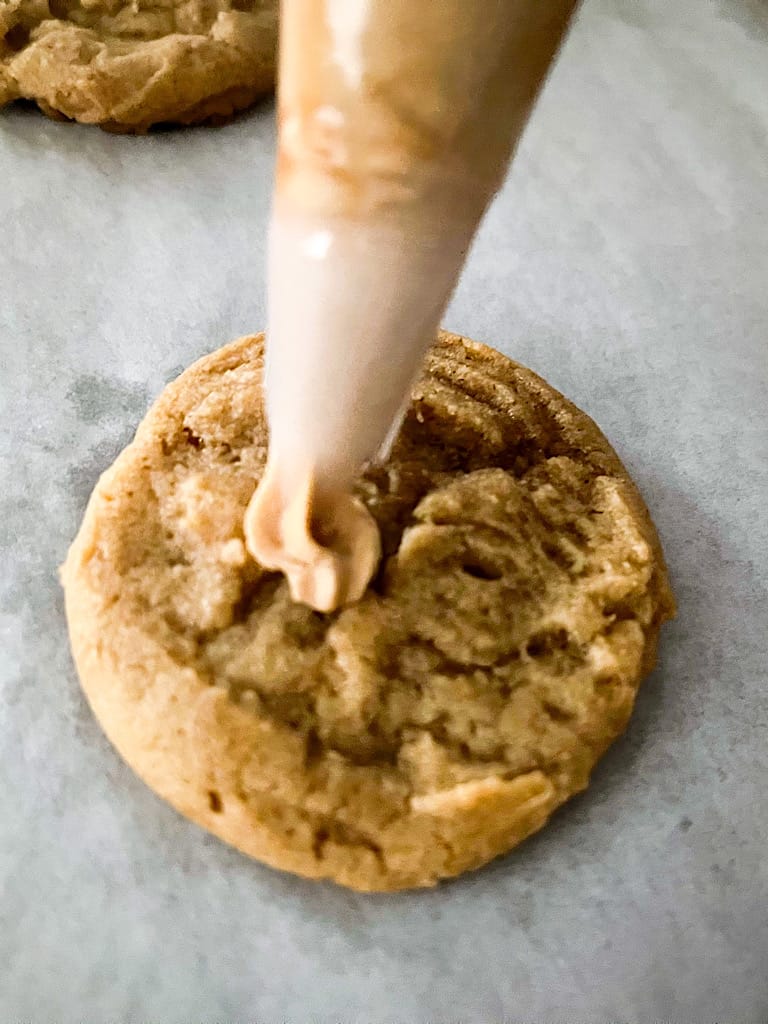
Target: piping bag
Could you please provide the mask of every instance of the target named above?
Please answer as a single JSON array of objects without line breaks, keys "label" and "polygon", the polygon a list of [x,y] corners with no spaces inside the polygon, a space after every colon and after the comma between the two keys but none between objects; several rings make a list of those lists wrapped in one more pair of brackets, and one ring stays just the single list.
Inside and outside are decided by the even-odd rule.
[{"label": "piping bag", "polygon": [[248,549],[262,566],[285,573],[293,599],[325,612],[360,599],[381,557],[377,525],[351,489],[365,464],[386,456],[408,402],[410,391],[457,280],[479,222],[501,182],[539,90],[563,37],[577,0],[282,0],[278,108],[278,152],[268,260],[268,325],[265,374],[266,412],[270,438],[266,471],[246,511],[244,530]]}]

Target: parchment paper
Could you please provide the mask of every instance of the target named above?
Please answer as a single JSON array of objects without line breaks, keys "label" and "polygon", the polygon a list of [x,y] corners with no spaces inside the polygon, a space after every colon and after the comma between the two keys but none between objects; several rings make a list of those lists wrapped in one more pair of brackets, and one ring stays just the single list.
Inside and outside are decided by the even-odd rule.
[{"label": "parchment paper", "polygon": [[628,734],[603,761],[588,792],[559,813],[544,832],[495,865],[435,891],[370,898],[285,876],[251,862],[185,821],[143,787],[108,745],[79,691],[68,651],[57,570],[97,477],[127,441],[153,395],[195,357],[264,324],[264,239],[274,147],[273,109],[268,105],[228,127],[131,138],[49,121],[29,109],[0,114],[0,560],[0,1020],[10,1022],[324,1022],[696,1022],[768,1022],[766,673],[768,485],[768,5],[762,0],[588,0],[530,127],[509,181],[488,218],[444,322],[531,365],[593,416],[611,438],[644,492],[664,541],[681,612],[664,634],[660,667],[644,687]]}]

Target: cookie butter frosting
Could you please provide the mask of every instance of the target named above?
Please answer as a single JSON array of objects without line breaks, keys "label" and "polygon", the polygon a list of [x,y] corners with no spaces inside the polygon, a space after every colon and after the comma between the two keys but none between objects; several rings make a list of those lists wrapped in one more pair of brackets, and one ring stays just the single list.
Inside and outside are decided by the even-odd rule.
[{"label": "cookie butter frosting", "polygon": [[353,482],[365,463],[385,453],[398,427],[412,384],[457,279],[481,217],[502,180],[511,155],[577,0],[492,0],[482,5],[448,0],[287,0],[282,4],[278,155],[269,262],[269,323],[265,385],[270,436],[269,466],[249,507],[244,526],[249,551],[265,566],[285,572],[294,598],[324,612],[361,597],[380,555],[376,528],[366,510],[350,495]]}]

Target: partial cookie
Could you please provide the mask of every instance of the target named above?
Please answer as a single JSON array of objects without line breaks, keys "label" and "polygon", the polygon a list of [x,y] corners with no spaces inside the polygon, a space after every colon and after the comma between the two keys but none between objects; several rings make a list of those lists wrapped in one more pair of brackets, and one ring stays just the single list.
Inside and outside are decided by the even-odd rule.
[{"label": "partial cookie", "polygon": [[114,131],[141,132],[158,123],[191,124],[226,118],[245,108],[274,87],[276,61],[278,0],[1,0],[0,5],[0,106],[19,98],[34,100],[48,115],[97,124]]},{"label": "partial cookie", "polygon": [[200,361],[164,390],[128,447],[99,481],[63,571],[72,648],[84,689],[108,736],[142,778],[177,809],[236,847],[274,867],[368,891],[424,886],[483,864],[542,827],[556,807],[586,786],[596,760],[625,727],[642,677],[653,667],[660,624],[674,611],[659,541],[639,494],[596,425],[535,374],[481,345],[444,333],[431,352],[391,458],[365,475],[358,492],[381,527],[385,557],[375,581],[359,604],[326,616],[290,602],[285,581],[249,560],[243,541],[242,516],[266,461],[267,439],[261,390],[262,337],[244,338]]}]

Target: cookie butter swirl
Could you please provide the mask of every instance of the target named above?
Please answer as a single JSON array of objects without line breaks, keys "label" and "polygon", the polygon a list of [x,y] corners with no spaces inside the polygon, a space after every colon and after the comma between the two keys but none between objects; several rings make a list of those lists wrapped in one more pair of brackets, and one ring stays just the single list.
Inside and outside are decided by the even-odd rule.
[{"label": "cookie butter swirl", "polygon": [[245,528],[248,545],[266,569],[279,569],[286,575],[293,599],[322,612],[327,612],[361,597],[379,561],[380,545],[377,527],[362,503],[346,491],[319,493],[316,475],[308,472],[284,494],[279,473],[272,463],[246,513]]},{"label": "cookie butter swirl", "polygon": [[286,572],[294,599],[324,611],[359,598],[375,568],[379,547],[374,524],[349,491],[363,464],[384,453],[395,433],[412,384],[461,269],[479,221],[498,186],[577,0],[493,0],[483,5],[446,0],[285,0],[282,8],[277,179],[270,240],[269,313],[266,384],[270,442],[269,468],[249,508],[245,528],[249,550],[263,565]]}]

